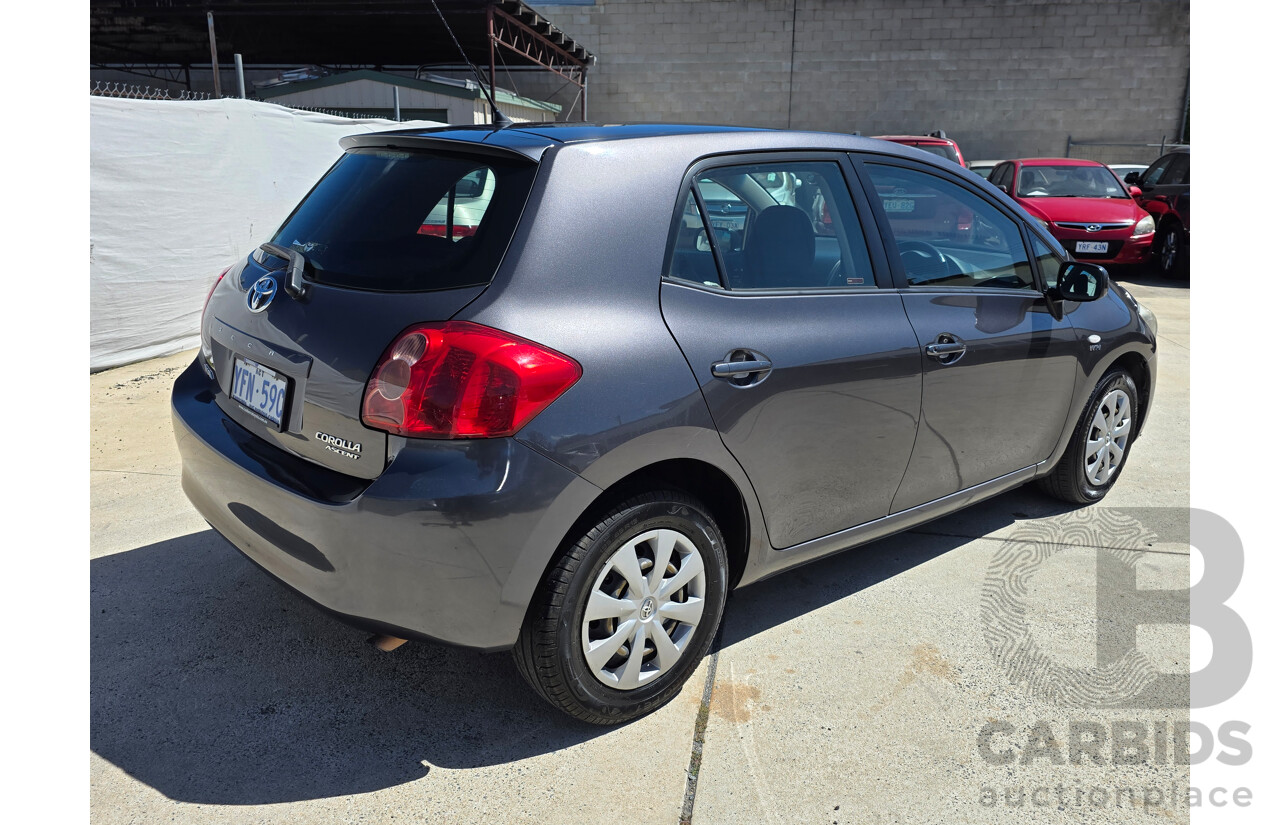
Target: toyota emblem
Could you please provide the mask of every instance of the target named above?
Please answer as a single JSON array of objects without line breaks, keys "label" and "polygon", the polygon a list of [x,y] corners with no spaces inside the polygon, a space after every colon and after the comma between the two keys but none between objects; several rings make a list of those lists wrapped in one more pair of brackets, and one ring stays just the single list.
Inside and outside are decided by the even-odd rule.
[{"label": "toyota emblem", "polygon": [[270,275],[266,275],[256,281],[249,290],[247,298],[248,307],[251,312],[257,313],[266,309],[273,299],[277,289],[275,278]]}]

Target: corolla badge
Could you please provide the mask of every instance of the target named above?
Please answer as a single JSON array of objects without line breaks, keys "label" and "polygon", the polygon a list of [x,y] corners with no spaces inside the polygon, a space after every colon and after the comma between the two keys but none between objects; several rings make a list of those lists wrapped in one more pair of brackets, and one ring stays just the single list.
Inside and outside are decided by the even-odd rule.
[{"label": "corolla badge", "polygon": [[257,313],[266,309],[273,299],[277,290],[277,286],[274,276],[266,275],[256,281],[248,291],[247,299],[248,307],[251,312]]}]

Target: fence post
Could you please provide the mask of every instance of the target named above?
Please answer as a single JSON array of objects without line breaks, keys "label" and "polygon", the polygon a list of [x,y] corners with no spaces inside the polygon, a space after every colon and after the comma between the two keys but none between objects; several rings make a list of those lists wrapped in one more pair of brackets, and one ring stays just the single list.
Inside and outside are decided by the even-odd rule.
[{"label": "fence post", "polygon": [[211,57],[214,91],[215,98],[221,98],[220,72],[219,67],[213,14],[210,10],[207,14],[208,31]]},{"label": "fence post", "polygon": [[239,99],[246,99],[246,89],[242,57],[241,53],[235,53],[234,58],[236,73],[238,83]]},{"label": "fence post", "polygon": [[401,122],[400,92],[399,86],[393,86],[393,95],[394,121]]}]

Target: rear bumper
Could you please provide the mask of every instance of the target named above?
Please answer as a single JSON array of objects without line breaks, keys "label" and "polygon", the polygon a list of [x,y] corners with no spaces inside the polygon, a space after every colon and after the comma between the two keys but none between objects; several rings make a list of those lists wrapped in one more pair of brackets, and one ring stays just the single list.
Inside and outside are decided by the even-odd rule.
[{"label": "rear bumper", "polygon": [[458,441],[408,440],[381,475],[371,481],[349,477],[291,455],[258,438],[227,417],[214,401],[215,386],[195,363],[175,381],[172,403],[173,426],[181,455],[183,491],[210,525],[259,566],[309,599],[352,622],[402,636],[426,638],[478,649],[499,650],[513,645],[532,595],[559,543],[600,489],[513,439]]}]

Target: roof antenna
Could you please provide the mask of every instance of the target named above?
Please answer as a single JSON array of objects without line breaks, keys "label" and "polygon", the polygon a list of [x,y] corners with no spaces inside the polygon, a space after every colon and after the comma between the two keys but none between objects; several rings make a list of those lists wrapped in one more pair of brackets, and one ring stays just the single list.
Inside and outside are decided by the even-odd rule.
[{"label": "roof antenna", "polygon": [[515,124],[498,109],[493,93],[485,83],[483,77],[477,68],[468,58],[435,0],[431,0],[433,6],[466,64],[476,76],[481,90],[489,101],[493,115],[493,125],[500,130]]}]

